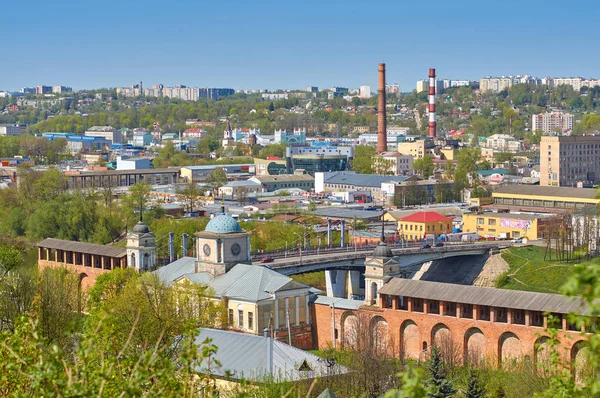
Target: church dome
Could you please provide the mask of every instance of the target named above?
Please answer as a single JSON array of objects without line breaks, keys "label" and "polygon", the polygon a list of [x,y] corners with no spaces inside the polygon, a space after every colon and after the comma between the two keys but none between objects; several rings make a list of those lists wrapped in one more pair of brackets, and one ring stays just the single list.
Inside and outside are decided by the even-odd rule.
[{"label": "church dome", "polygon": [[389,258],[393,257],[393,255],[392,251],[386,243],[382,241],[378,245],[375,249],[373,253],[373,257],[384,257]]},{"label": "church dome", "polygon": [[150,231],[147,225],[140,221],[140,222],[137,223],[132,230],[133,233],[143,234],[147,233],[151,232]]},{"label": "church dome", "polygon": [[226,214],[219,214],[210,220],[205,228],[205,232],[208,232],[220,234],[243,232],[237,221],[232,217]]}]

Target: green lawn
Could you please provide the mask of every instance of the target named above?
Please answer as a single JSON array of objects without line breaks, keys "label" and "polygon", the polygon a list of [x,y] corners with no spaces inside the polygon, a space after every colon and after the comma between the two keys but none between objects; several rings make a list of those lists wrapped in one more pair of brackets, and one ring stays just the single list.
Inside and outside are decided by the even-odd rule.
[{"label": "green lawn", "polygon": [[558,293],[562,284],[564,284],[570,275],[574,264],[555,261],[544,261],[545,248],[536,246],[527,246],[525,247],[516,247],[507,249],[502,253],[502,257],[509,265],[509,270],[500,287],[506,289],[551,293]]},{"label": "green lawn", "polygon": [[326,291],[325,272],[320,270],[319,272],[315,272],[302,274],[298,275],[292,275],[291,278],[300,282],[321,290]]}]

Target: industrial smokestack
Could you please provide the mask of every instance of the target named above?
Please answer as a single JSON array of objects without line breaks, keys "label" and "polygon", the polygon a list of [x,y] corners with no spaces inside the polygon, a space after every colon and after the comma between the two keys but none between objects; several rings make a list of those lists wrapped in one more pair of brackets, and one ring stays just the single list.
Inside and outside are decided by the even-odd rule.
[{"label": "industrial smokestack", "polygon": [[434,138],[436,137],[436,96],[435,98],[436,90],[436,77],[434,68],[429,68],[429,102],[428,107],[429,113],[428,136]]},{"label": "industrial smokestack", "polygon": [[382,153],[387,151],[387,137],[386,114],[386,105],[385,82],[385,63],[380,63],[378,69],[379,76],[378,85],[378,131],[377,152]]}]

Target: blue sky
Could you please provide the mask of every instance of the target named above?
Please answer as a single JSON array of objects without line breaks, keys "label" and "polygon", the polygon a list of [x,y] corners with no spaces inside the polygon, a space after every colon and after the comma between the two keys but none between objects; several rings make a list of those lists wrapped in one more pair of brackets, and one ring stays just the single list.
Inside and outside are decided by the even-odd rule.
[{"label": "blue sky", "polygon": [[600,8],[595,1],[491,1],[487,0],[441,1],[341,1],[284,0],[280,1],[184,0],[114,1],[33,0],[12,2],[0,7],[0,36],[2,40],[0,62],[0,89],[14,90],[26,86],[63,84],[77,89],[126,86],[141,80],[146,87],[154,84],[244,88],[299,88],[307,85],[356,87],[368,83],[376,91],[377,63],[387,63],[387,81],[400,83],[403,91],[413,90],[416,79],[427,79],[428,67],[435,67],[440,78],[477,80],[485,75],[531,74],[542,76],[565,76],[600,77],[600,33],[597,22],[600,16]]}]

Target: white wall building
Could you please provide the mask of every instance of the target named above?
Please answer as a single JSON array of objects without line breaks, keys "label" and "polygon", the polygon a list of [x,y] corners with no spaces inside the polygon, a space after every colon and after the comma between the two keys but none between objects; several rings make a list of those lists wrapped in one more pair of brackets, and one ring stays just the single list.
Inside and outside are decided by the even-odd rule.
[{"label": "white wall building", "polygon": [[359,95],[361,99],[367,99],[371,97],[371,87],[368,85],[361,85],[359,91]]},{"label": "white wall building", "polygon": [[111,141],[113,143],[123,143],[123,138],[122,133],[118,130],[110,126],[94,126],[85,131],[84,136],[93,137],[101,137]]},{"label": "white wall building", "polygon": [[488,137],[486,142],[480,143],[482,147],[490,148],[499,151],[518,152],[522,150],[522,142],[514,137],[510,135],[506,134],[495,134]]},{"label": "white wall building", "polygon": [[559,112],[551,112],[542,114],[532,115],[532,131],[541,131],[546,134],[554,133],[558,131],[563,132],[568,132],[574,129],[574,117],[572,114]]}]

